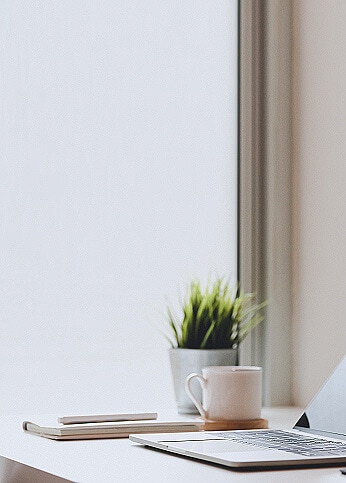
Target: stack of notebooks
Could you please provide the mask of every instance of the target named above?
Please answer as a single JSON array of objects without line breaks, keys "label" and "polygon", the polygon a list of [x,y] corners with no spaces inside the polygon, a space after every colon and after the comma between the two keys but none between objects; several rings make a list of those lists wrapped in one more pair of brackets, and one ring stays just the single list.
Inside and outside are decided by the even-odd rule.
[{"label": "stack of notebooks", "polygon": [[101,416],[74,416],[58,418],[58,425],[52,426],[41,425],[28,421],[23,421],[23,428],[26,432],[47,438],[57,440],[81,440],[92,439],[115,438],[123,438],[127,437],[131,434],[156,433],[199,431],[202,424],[202,421],[156,421],[157,413],[140,413],[136,414],[124,414]]}]

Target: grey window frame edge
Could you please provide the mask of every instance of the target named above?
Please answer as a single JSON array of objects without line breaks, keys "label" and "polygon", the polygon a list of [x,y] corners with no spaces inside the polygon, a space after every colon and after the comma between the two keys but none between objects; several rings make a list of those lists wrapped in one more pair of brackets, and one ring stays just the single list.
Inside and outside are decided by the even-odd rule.
[{"label": "grey window frame edge", "polygon": [[268,406],[291,404],[292,324],[291,202],[291,174],[292,168],[291,83],[292,63],[291,59],[292,25],[291,0],[284,2],[280,0],[239,0],[239,131],[238,264],[239,280],[244,290],[256,292],[259,300],[269,300],[265,313],[265,321],[250,334],[240,347],[240,364],[262,365],[264,372],[264,391],[263,403]]}]

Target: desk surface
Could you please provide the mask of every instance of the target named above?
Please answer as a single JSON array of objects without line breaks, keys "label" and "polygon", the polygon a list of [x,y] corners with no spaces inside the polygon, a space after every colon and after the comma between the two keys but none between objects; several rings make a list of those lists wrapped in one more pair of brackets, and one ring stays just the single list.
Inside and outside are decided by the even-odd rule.
[{"label": "desk surface", "polygon": [[[280,481],[280,483],[290,482],[319,482],[324,483],[341,481],[346,478],[341,475],[338,468],[293,470],[249,473],[238,473],[228,469],[210,465],[149,449],[132,443],[127,439],[96,440],[90,441],[73,441],[59,442],[45,439],[25,433],[21,430],[21,422],[29,416],[19,415],[15,416],[1,417],[2,436],[0,440],[0,454],[8,458],[59,476],[66,479],[79,482],[145,482],[152,483],[164,481],[173,483],[194,481],[219,483],[233,481],[245,482],[252,481],[267,483]],[[288,428],[292,426],[300,414],[300,410],[296,408],[272,408],[263,410],[263,417],[268,417],[270,428]],[[0,477],[0,481],[10,481]]]}]

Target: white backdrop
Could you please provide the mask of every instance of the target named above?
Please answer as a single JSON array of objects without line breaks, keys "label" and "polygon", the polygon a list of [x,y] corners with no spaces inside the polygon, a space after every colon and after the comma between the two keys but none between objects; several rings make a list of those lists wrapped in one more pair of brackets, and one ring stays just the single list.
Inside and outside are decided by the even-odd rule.
[{"label": "white backdrop", "polygon": [[10,412],[77,412],[136,408],[154,410],[173,401],[167,352],[168,344],[156,328],[165,322],[166,296],[175,304],[191,277],[206,279],[212,273],[235,275],[236,265],[237,37],[236,0],[100,0],[0,0],[0,229],[0,317],[0,411]]}]

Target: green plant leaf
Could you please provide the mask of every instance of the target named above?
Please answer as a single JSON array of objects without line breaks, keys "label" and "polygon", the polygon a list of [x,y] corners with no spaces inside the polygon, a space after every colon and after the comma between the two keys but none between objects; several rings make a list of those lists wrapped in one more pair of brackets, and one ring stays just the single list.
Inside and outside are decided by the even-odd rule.
[{"label": "green plant leaf", "polygon": [[238,346],[244,339],[264,318],[261,311],[267,303],[256,304],[256,297],[254,293],[244,293],[237,282],[232,288],[226,278],[217,278],[213,284],[208,283],[205,289],[201,288],[199,281],[192,281],[187,291],[182,307],[182,314],[180,318],[173,315],[172,310],[168,307],[168,324],[172,337],[168,339],[173,347],[205,349],[234,348]]}]

